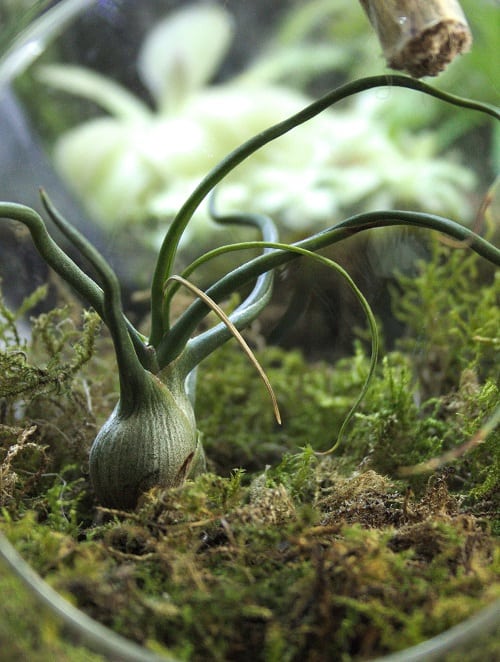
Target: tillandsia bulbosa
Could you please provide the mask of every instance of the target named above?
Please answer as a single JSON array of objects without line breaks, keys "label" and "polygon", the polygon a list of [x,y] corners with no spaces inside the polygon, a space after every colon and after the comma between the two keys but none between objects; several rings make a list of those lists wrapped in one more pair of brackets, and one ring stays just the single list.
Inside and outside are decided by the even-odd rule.
[{"label": "tillandsia bulbosa", "polygon": [[[155,486],[174,486],[205,470],[205,457],[197,432],[194,410],[194,378],[196,367],[203,359],[256,318],[270,300],[274,269],[302,255],[320,261],[341,272],[355,292],[367,315],[372,335],[372,359],[370,372],[360,395],[344,422],[345,426],[366,389],[377,356],[377,335],[373,316],[365,299],[345,271],[317,251],[364,230],[377,227],[401,225],[437,230],[461,241],[493,264],[500,265],[500,250],[466,227],[445,218],[420,212],[398,211],[381,211],[358,214],[293,245],[278,243],[276,228],[270,218],[253,214],[213,215],[218,222],[244,224],[258,228],[263,240],[224,246],[200,257],[179,276],[173,276],[174,260],[182,234],[198,206],[233,169],[263,146],[317,115],[330,106],[357,93],[383,86],[406,88],[433,96],[453,105],[485,113],[499,120],[500,111],[491,106],[445,93],[405,76],[376,76],[349,83],[332,91],[291,117],[258,134],[233,151],[205,177],[185,202],[168,228],[159,253],[151,285],[151,327],[149,339],[140,334],[123,314],[118,277],[97,250],[60,215],[43,191],[41,200],[52,222],[92,268],[96,275],[95,279],[86,274],[53,239],[41,217],[29,207],[11,203],[0,203],[0,216],[21,222],[27,227],[41,256],[100,316],[109,329],[115,348],[120,384],[120,399],[113,412],[96,437],[90,452],[90,477],[98,500],[102,505],[123,509],[134,508],[141,494]],[[186,280],[195,269],[223,252],[249,249],[261,248],[262,254],[245,262],[225,275],[202,294]],[[172,325],[170,318],[171,299],[181,284],[191,287],[199,296]],[[227,319],[215,303],[253,282],[253,289]],[[195,328],[212,309],[225,321],[194,337]]]}]

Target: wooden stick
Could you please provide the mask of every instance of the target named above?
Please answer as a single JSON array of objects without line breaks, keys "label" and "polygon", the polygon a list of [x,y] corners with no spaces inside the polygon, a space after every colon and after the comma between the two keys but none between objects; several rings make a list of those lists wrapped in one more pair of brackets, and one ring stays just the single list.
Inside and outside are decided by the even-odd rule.
[{"label": "wooden stick", "polygon": [[388,64],[392,68],[405,71],[417,78],[436,75],[442,71],[460,54],[470,50],[472,43],[472,35],[458,0],[359,0],[377,34]]}]

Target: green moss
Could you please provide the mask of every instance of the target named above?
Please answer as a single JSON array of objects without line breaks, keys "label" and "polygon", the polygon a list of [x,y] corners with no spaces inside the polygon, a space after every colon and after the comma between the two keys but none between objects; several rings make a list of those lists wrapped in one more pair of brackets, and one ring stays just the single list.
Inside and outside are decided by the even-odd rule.
[{"label": "green moss", "polygon": [[[115,371],[108,368],[112,355],[106,337],[99,338],[99,356],[90,363],[100,326],[97,316],[92,312],[83,312],[74,301],[32,318],[32,335],[28,340],[19,335],[18,324],[46,296],[47,288],[39,288],[23,302],[17,311],[11,312],[0,297],[0,504],[13,514],[35,500],[42,520],[44,511],[51,513],[48,517],[55,523],[56,512],[65,510],[62,505],[56,505],[58,493],[71,512],[84,500],[89,485],[81,486],[82,474],[86,475],[89,449],[101,421],[107,416],[116,398]],[[88,498],[86,506],[77,510],[88,510],[90,503]]]},{"label": "green moss", "polygon": [[363,459],[383,474],[395,475],[399,467],[416,464],[439,453],[442,447],[443,436],[446,432],[446,423],[439,419],[436,412],[437,404],[431,401],[424,406],[417,406],[416,391],[410,362],[407,357],[396,353],[392,353],[383,358],[381,369],[373,383],[369,394],[356,417],[356,421],[349,438],[350,449],[356,448],[359,460]]},{"label": "green moss", "polygon": [[[11,313],[0,298],[0,339],[6,347],[0,354],[0,397],[12,398],[21,394],[34,394],[38,397],[43,393],[68,383],[90,359],[93,353],[95,338],[101,322],[95,313],[83,312],[83,329],[78,329],[72,316],[73,312],[68,307],[56,308],[33,319],[31,343],[19,337],[16,324],[29,310],[45,296],[47,288],[40,288],[26,298],[15,313]],[[28,354],[36,357],[37,366],[30,362]]]},{"label": "green moss", "polygon": [[[325,450],[331,446],[354,399],[361,389],[368,370],[369,362],[359,344],[354,357],[341,360],[333,366],[325,362],[308,363],[299,351],[284,351],[276,347],[267,347],[264,352],[257,352],[257,356],[270,380],[278,400],[283,421],[282,427],[277,425],[263,386],[247,359],[237,347],[228,345],[209,357],[199,370],[197,394],[197,410],[207,454],[217,472],[227,474],[233,467],[243,467],[251,472],[279,462],[284,453],[294,453],[308,444],[316,450]],[[228,410],[235,413],[228,417]]]},{"label": "green moss", "polygon": [[[494,582],[498,572],[499,550],[481,522],[458,512],[458,502],[452,497],[443,500],[444,483],[430,483],[424,500],[406,500],[389,481],[372,472],[348,479],[340,477],[321,461],[310,471],[316,492],[307,507],[293,498],[275,476],[273,488],[260,484],[234,490],[234,479],[205,475],[181,489],[151,492],[135,514],[117,513],[78,544],[69,536],[36,526],[32,515],[6,525],[8,536],[60,592],[71,595],[79,606],[98,620],[142,643],[153,641],[181,659],[279,659],[353,659],[405,648],[462,620],[499,594]],[[225,495],[233,493],[230,504]]]},{"label": "green moss", "polygon": [[[322,458],[313,451],[329,448],[366,375],[369,361],[359,343],[355,354],[332,365],[322,362],[309,363],[299,354],[268,346],[258,354],[276,392],[285,422],[278,428],[264,388],[240,350],[230,344],[208,360],[200,370],[197,409],[207,453],[214,470],[177,489],[154,490],[143,497],[135,513],[96,509],[86,470],[87,452],[98,425],[115,402],[116,388],[105,344],[76,312],[66,309],[39,317],[33,342],[23,341],[16,335],[15,318],[3,315],[4,362],[22,353],[10,366],[11,393],[4,392],[0,433],[1,527],[20,552],[50,584],[93,618],[150,649],[175,655],[179,660],[263,660],[271,662],[325,659],[360,660],[403,649],[450,628],[500,596],[500,549],[497,536],[500,434],[494,429],[479,443],[469,443],[495,411],[499,401],[497,368],[493,350],[498,329],[489,323],[499,283],[478,273],[472,261],[443,256],[445,249],[438,245],[428,272],[405,284],[407,338],[381,361],[369,391],[337,453]],[[34,619],[31,599],[4,570],[0,586],[12,599],[2,605],[0,638],[7,641],[12,659],[100,659],[64,643],[58,624],[44,614]],[[404,478],[399,469],[424,462],[451,451],[441,469]],[[430,296],[435,270],[450,286],[449,299]],[[95,341],[100,351],[86,363]],[[421,311],[434,304],[430,321]],[[488,656],[495,644],[487,641]]]},{"label": "green moss", "polygon": [[500,272],[492,272],[476,254],[466,250],[466,247],[451,248],[434,236],[429,243],[430,256],[428,261],[420,263],[419,273],[414,277],[399,277],[399,288],[393,295],[393,306],[396,314],[406,327],[406,336],[399,344],[406,354],[411,357],[418,375],[419,383],[423,396],[442,394],[458,386],[464,370],[474,370],[480,379],[488,374],[498,382],[499,373],[498,358],[500,319]]},{"label": "green moss", "polygon": [[62,662],[98,662],[105,659],[83,647],[69,643],[61,627],[56,618],[38,604],[28,590],[11,573],[7,568],[0,564],[0,590],[2,598],[0,625],[0,647],[3,659],[11,661],[35,659],[41,662],[51,662],[56,659]]}]

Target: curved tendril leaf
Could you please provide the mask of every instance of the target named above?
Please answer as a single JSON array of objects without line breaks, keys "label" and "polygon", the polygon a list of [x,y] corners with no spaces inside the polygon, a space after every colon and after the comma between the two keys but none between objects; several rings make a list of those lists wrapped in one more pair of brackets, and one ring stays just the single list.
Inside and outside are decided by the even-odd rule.
[{"label": "curved tendril leaf", "polygon": [[[387,227],[402,225],[428,229],[437,231],[463,242],[472,250],[495,265],[500,267],[500,249],[469,228],[454,221],[437,215],[421,212],[392,210],[390,211],[379,211],[356,215],[341,222],[331,228],[332,232],[346,232],[337,241],[343,238],[372,228]],[[320,238],[323,233],[319,233],[316,237]]]},{"label": "curved tendril leaf", "polygon": [[[239,329],[244,328],[258,316],[269,302],[271,297],[274,280],[274,271],[270,270],[259,275],[251,292],[236,308],[229,317],[232,323]],[[215,211],[212,196],[210,211],[212,218],[217,222],[223,224],[234,224],[252,226],[260,230],[263,241],[272,242],[279,241],[278,232],[273,220],[268,216],[257,214],[243,214],[237,213],[221,215]],[[195,366],[229,338],[228,331],[224,325],[220,324],[191,339],[188,343],[190,359]],[[273,249],[265,248],[263,252],[268,252]]]},{"label": "curved tendril leaf", "polygon": [[113,271],[109,269],[103,259],[101,264],[99,254],[95,251],[93,262],[102,279],[103,289],[91,278],[81,270],[50,236],[43,220],[39,214],[29,207],[13,203],[0,203],[0,217],[8,218],[20,222],[26,226],[40,255],[82,298],[92,305],[111,330],[120,371],[121,383],[123,387],[122,392],[126,399],[132,401],[133,392],[142,386],[144,371],[136,353],[127,329],[122,312],[119,285]]},{"label": "curved tendril leaf", "polygon": [[[209,212],[212,219],[219,224],[228,225],[228,224],[252,227],[260,231],[263,240],[273,242],[279,240],[278,231],[274,221],[268,216],[261,214],[244,214],[240,213],[224,214],[219,214],[215,209],[215,197],[212,193],[209,203],[210,203]],[[251,304],[265,296],[266,288],[272,287],[273,274],[266,273],[257,279],[255,287],[250,294],[237,308],[232,314],[231,319],[239,311],[243,310]],[[163,306],[165,311],[169,311],[171,302],[174,295],[178,288],[179,284],[172,283],[172,285],[164,295],[164,301]],[[186,279],[189,275],[185,270],[181,275]]]},{"label": "curved tendril leaf", "polygon": [[95,269],[100,280],[103,293],[102,318],[108,327],[112,338],[118,365],[120,380],[120,400],[124,407],[132,406],[144,386],[145,374],[143,367],[136,352],[126,324],[122,308],[120,286],[117,276],[111,267],[95,248],[89,243],[55,210],[47,196],[42,191],[42,199],[55,223],[65,235],[79,250]]},{"label": "curved tendril leaf", "polygon": [[[257,279],[253,289],[250,293],[229,316],[231,323],[238,329],[246,328],[260,314],[270,301],[274,280],[274,271],[271,270],[260,275]],[[186,344],[185,365],[194,367],[197,365],[230,338],[230,334],[225,324],[219,324],[190,339]]]},{"label": "curved tendril leaf", "polygon": [[[65,218],[55,207],[44,189],[40,187],[40,197],[43,205],[47,213],[55,225],[66,238],[101,276],[104,280],[107,274],[117,285],[117,278],[112,268],[105,259],[87,239],[72,225]],[[149,368],[151,363],[151,357],[148,353],[144,342],[139,333],[122,312],[122,316],[127,327],[128,332],[132,340],[135,349],[143,366]],[[106,309],[105,293],[101,291],[99,306],[94,308],[101,318],[106,322],[106,317],[109,312]]]},{"label": "curved tendril leaf", "polygon": [[277,400],[268,377],[252,351],[239,331],[219,305],[217,304],[201,290],[193,284],[181,276],[177,275],[173,275],[166,281],[165,288],[171,283],[175,281],[183,285],[205,302],[211,309],[223,322],[238,342],[243,350],[254,366],[261,377],[271,398],[274,414],[277,421],[280,426],[282,421]]},{"label": "curved tendril leaf", "polygon": [[[459,240],[467,240],[470,248],[496,266],[500,266],[500,250],[468,228],[446,218],[420,212],[395,211],[368,212],[355,215],[336,225],[290,246],[288,250],[276,250],[252,259],[221,278],[207,290],[207,294],[215,301],[219,301],[255,279],[261,274],[297,258],[297,253],[292,252],[292,246],[312,251],[317,251],[365,230],[379,227],[402,226],[436,230]],[[179,318],[162,339],[157,348],[157,356],[160,367],[168,363],[181,353],[197,325],[205,317],[207,310],[201,301],[192,304]],[[232,250],[232,245],[217,248],[193,263],[192,268],[216,255]],[[245,242],[233,250],[239,250],[262,247],[262,242]]]},{"label": "curved tendril leaf", "polygon": [[[211,252],[196,262],[205,262],[216,254],[233,250],[242,250],[250,248],[265,248],[294,253],[298,256],[303,256],[317,261],[334,270],[344,278],[358,300],[367,318],[371,337],[371,353],[369,370],[361,391],[344,419],[335,442],[328,450],[316,454],[325,455],[334,452],[341,442],[346,428],[364,397],[369,387],[377,364],[379,349],[379,342],[377,324],[370,305],[349,274],[339,264],[328,258],[301,247],[284,243],[274,242],[258,241],[254,242],[244,242],[231,246],[226,246]],[[193,270],[192,265],[188,269]],[[190,347],[185,351],[189,352]]]},{"label": "curved tendril leaf", "polygon": [[0,207],[0,218],[10,219],[21,223],[28,228],[36,248],[41,256],[49,266],[65,280],[78,294],[102,316],[103,310],[103,292],[97,283],[80,269],[76,263],[62,250],[49,234],[46,226],[40,215],[31,208],[20,204],[1,202]]},{"label": "curved tendril leaf", "polygon": [[500,119],[500,111],[491,105],[460,97],[444,92],[415,79],[398,75],[383,75],[365,78],[348,83],[328,93],[294,115],[258,134],[238,147],[217,165],[199,184],[180,209],[167,231],[160,250],[153,278],[151,292],[151,343],[155,348],[160,343],[164,334],[169,328],[168,311],[163,308],[163,284],[172,272],[176,252],[183,232],[200,203],[221,180],[248,157],[262,147],[319,114],[324,110],[342,100],[360,92],[379,87],[401,87],[421,92],[456,106],[475,110],[488,114],[496,119]]}]

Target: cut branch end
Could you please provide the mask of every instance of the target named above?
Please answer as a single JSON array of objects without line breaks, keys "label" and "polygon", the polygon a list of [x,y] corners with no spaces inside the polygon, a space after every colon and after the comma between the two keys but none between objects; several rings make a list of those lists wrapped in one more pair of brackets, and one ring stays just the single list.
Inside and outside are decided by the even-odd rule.
[{"label": "cut branch end", "polygon": [[472,36],[464,14],[457,0],[426,0],[426,2],[416,2],[412,0],[360,0],[376,32],[388,64],[393,69],[405,71],[414,77],[435,76],[444,70],[457,56],[470,50],[472,43]]}]

